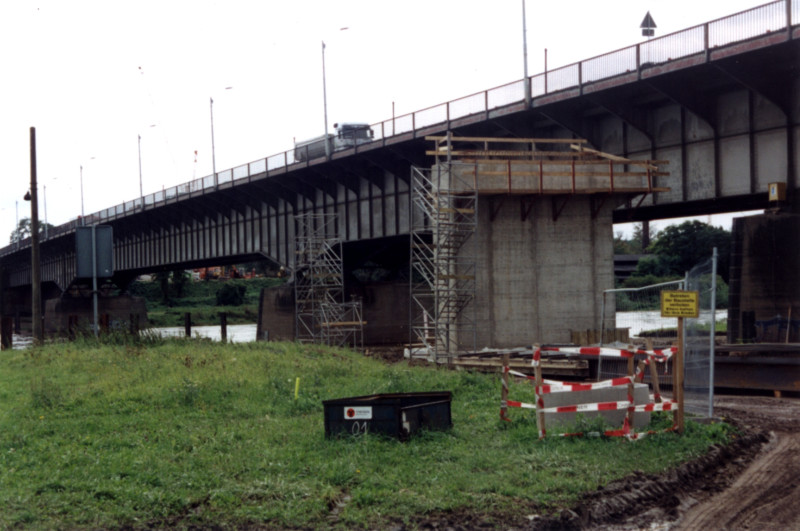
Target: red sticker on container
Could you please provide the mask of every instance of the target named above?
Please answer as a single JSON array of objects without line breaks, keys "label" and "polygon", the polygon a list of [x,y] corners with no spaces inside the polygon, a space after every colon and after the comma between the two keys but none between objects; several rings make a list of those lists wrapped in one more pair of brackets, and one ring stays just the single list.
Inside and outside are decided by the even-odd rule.
[{"label": "red sticker on container", "polygon": [[349,420],[372,420],[372,406],[362,406],[360,407],[344,407],[344,417]]}]

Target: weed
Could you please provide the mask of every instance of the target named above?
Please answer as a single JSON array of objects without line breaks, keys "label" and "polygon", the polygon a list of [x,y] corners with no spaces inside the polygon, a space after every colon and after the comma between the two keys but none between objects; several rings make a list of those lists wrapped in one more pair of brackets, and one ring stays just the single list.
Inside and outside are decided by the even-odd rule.
[{"label": "weed", "polygon": [[31,405],[35,408],[43,408],[48,409],[56,407],[62,403],[63,397],[61,386],[46,377],[40,377],[32,380],[30,385]]}]

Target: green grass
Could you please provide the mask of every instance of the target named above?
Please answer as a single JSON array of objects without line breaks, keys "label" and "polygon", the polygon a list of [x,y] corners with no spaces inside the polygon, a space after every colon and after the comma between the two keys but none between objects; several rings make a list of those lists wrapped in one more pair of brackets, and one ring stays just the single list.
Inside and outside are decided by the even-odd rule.
[{"label": "green grass", "polygon": [[[498,376],[384,363],[347,350],[282,343],[221,344],[202,340],[163,340],[151,336],[140,340],[115,339],[116,344],[100,344],[87,340],[1,354],[0,366],[0,528],[61,529],[265,526],[271,528],[381,528],[397,522],[412,525],[426,515],[465,511],[496,523],[518,522],[527,514],[548,513],[575,502],[580,494],[633,471],[657,472],[705,452],[709,444],[725,441],[732,434],[726,425],[702,426],[689,422],[686,435],[661,434],[633,443],[615,439],[548,438],[539,441],[533,412],[513,409],[513,423],[499,421],[500,380]],[[453,428],[447,432],[424,432],[404,442],[371,435],[326,440],[324,436],[322,400],[367,394],[451,389]],[[513,383],[512,399],[530,400],[531,387]],[[332,521],[331,510],[339,500],[345,503]],[[299,399],[294,398],[295,379],[300,378]]]}]

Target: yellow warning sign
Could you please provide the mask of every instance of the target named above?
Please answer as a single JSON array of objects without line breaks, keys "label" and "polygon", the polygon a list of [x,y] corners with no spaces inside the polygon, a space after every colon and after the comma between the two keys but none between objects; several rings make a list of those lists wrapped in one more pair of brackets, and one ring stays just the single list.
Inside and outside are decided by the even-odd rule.
[{"label": "yellow warning sign", "polygon": [[699,315],[699,295],[698,291],[661,291],[661,317],[674,317],[697,318]]}]

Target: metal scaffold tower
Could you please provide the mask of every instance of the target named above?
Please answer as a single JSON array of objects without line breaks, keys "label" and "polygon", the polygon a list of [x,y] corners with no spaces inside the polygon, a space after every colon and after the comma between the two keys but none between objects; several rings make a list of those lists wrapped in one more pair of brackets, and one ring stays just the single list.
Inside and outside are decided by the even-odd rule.
[{"label": "metal scaffold tower", "polygon": [[297,231],[295,242],[296,252],[295,293],[296,340],[306,343],[321,343],[338,346],[351,345],[357,348],[363,348],[363,326],[361,301],[344,302],[344,292],[342,246],[336,231],[336,214],[312,214],[296,215]]},{"label": "metal scaffold tower", "polygon": [[412,341],[423,344],[437,361],[446,362],[460,350],[474,350],[476,339],[476,311],[473,303],[471,311],[465,311],[475,299],[476,281],[476,259],[472,247],[464,245],[476,233],[478,198],[475,183],[458,176],[475,175],[474,164],[454,162],[448,158],[447,162],[439,163],[429,170],[412,167],[411,263],[411,317]]},{"label": "metal scaffold tower", "polygon": [[324,341],[324,330],[322,326],[325,318],[324,307],[340,304],[343,300],[343,271],[340,240],[336,234],[336,215],[311,213],[296,215],[297,231],[295,239],[296,256],[295,279],[295,303],[296,339],[301,342],[319,343]]}]

